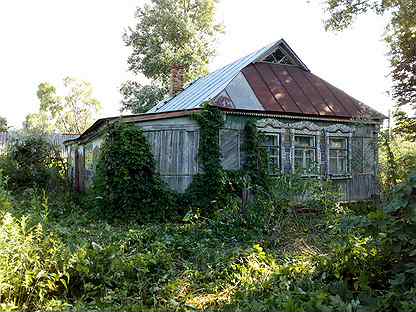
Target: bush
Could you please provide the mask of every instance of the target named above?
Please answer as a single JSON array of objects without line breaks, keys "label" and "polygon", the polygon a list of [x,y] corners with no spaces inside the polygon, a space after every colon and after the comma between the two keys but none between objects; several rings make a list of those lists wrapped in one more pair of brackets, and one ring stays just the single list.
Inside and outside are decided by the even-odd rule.
[{"label": "bush", "polygon": [[1,156],[0,161],[0,167],[3,171],[4,175],[8,176],[8,187],[14,190],[28,188],[41,189],[52,191],[62,190],[65,183],[65,164],[58,149],[45,138],[37,134],[17,134],[10,143],[7,151],[5,155]]},{"label": "bush", "polygon": [[5,178],[0,175],[0,293],[1,310],[34,310],[43,307],[55,308],[64,306],[61,300],[67,300],[69,292],[70,271],[72,271],[73,257],[57,236],[45,228],[45,224],[36,223],[30,216],[23,216],[19,218],[12,216],[14,206],[12,198],[9,192],[5,190]]},{"label": "bush", "polygon": [[416,170],[416,142],[412,142],[404,140],[402,138],[394,136],[389,136],[388,133],[382,133],[380,139],[381,143],[380,150],[380,179],[382,190],[386,195],[391,195],[390,192],[393,187],[407,179],[412,171]]},{"label": "bush", "polygon": [[173,215],[172,206],[175,201],[172,193],[168,191],[155,171],[154,159],[150,147],[141,129],[131,124],[115,123],[109,127],[103,144],[98,162],[94,188],[97,196],[99,209],[108,217],[137,221],[141,223],[166,220]]}]

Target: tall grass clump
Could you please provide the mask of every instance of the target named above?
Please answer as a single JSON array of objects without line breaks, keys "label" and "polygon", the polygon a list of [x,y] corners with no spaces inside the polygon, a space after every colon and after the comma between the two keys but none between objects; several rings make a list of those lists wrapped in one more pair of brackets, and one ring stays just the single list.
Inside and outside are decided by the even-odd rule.
[{"label": "tall grass clump", "polygon": [[32,311],[41,308],[49,307],[50,308],[64,305],[62,299],[67,298],[70,279],[69,271],[73,258],[63,243],[40,223],[34,224],[29,216],[16,217],[12,216],[13,203],[10,193],[3,187],[7,184],[5,178],[0,175],[0,304],[2,310]]}]

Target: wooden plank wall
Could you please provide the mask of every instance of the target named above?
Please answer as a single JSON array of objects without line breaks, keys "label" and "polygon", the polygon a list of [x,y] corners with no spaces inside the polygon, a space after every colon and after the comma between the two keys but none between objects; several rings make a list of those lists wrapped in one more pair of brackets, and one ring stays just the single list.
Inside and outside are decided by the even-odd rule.
[{"label": "wooden plank wall", "polygon": [[199,130],[173,129],[160,129],[158,130],[145,130],[145,135],[152,149],[155,160],[157,170],[164,181],[174,190],[178,192],[184,192],[192,180],[192,176],[198,173],[198,160]]}]

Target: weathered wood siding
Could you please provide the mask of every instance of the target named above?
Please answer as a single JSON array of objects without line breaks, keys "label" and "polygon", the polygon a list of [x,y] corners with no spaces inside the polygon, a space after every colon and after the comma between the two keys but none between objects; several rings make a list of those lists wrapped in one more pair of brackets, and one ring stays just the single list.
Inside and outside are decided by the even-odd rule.
[{"label": "weathered wood siding", "polygon": [[184,192],[190,184],[193,176],[199,171],[198,160],[199,132],[199,127],[195,121],[188,117],[177,118],[154,121],[149,121],[138,124],[143,130],[146,137],[152,149],[156,164],[156,168],[162,179],[167,183],[170,188],[178,192]]},{"label": "weathered wood siding", "polygon": [[173,189],[178,192],[184,192],[191,182],[193,177],[198,171],[198,165],[197,156],[199,140],[199,132],[196,130],[176,129],[166,130],[162,129],[160,130],[152,130],[144,132],[147,139],[151,146],[154,157],[157,170],[164,181]]}]

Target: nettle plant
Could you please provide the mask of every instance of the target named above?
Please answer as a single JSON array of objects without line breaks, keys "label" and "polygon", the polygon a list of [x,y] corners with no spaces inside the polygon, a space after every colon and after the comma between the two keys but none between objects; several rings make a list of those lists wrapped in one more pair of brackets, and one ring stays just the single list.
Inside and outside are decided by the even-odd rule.
[{"label": "nettle plant", "polygon": [[132,124],[118,122],[109,126],[100,154],[94,186],[99,208],[109,218],[127,218],[142,223],[153,221],[165,221],[172,212],[171,206],[173,194],[165,186],[156,172],[151,148],[144,135],[142,129]]}]

